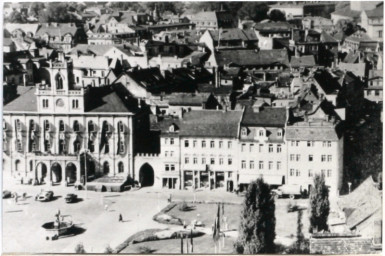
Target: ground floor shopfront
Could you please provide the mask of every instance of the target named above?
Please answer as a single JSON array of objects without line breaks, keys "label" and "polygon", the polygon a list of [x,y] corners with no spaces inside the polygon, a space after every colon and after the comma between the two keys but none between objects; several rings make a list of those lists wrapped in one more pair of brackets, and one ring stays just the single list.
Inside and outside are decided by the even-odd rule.
[{"label": "ground floor shopfront", "polygon": [[182,185],[183,185],[182,189],[220,189],[226,191],[232,192],[235,188],[236,176],[233,171],[220,171],[198,170],[184,170],[182,173],[182,181],[183,179]]}]

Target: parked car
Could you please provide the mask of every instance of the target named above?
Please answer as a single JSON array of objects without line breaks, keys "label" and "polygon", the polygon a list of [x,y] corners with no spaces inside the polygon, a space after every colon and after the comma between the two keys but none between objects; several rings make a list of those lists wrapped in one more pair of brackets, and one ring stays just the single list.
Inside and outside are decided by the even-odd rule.
[{"label": "parked car", "polygon": [[10,198],[13,196],[11,191],[5,190],[3,192],[3,198],[2,196],[3,199]]},{"label": "parked car", "polygon": [[72,203],[76,201],[78,197],[77,196],[76,194],[70,193],[66,195],[65,199],[66,203]]},{"label": "parked car", "polygon": [[41,193],[36,196],[36,200],[39,201],[49,201],[53,199],[53,195],[54,195],[53,191],[42,191]]},{"label": "parked car", "polygon": [[286,184],[272,190],[272,194],[273,194],[275,198],[290,197],[288,198],[293,199],[297,197],[301,197],[302,195],[302,186],[300,185],[290,184]]}]

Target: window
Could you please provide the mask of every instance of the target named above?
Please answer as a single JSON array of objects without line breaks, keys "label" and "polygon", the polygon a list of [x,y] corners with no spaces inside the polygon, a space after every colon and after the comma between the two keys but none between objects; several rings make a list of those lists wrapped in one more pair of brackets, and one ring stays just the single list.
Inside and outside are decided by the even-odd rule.
[{"label": "window", "polygon": [[332,161],[332,155],[328,155],[327,157],[327,161],[330,162]]},{"label": "window", "polygon": [[173,151],[170,151],[170,157],[173,157]]},{"label": "window", "polygon": [[294,161],[295,159],[295,155],[294,154],[290,154],[290,161]]},{"label": "window", "polygon": [[223,158],[220,158],[219,160],[219,164],[222,165],[223,165]]},{"label": "window", "polygon": [[77,120],[75,120],[73,125],[73,129],[76,133],[77,132],[80,130],[79,123]]},{"label": "window", "polygon": [[326,160],[326,155],[321,155],[321,162],[325,162]]},{"label": "window", "polygon": [[280,130],[277,131],[277,136],[280,137],[282,137],[282,131]]},{"label": "window", "polygon": [[241,132],[241,136],[247,136],[247,128],[243,127],[245,128],[242,128]]},{"label": "window", "polygon": [[169,171],[170,169],[170,168],[169,164],[166,164],[165,167],[165,171]]},{"label": "window", "polygon": [[46,131],[49,130],[50,130],[50,124],[48,120],[45,120],[44,123],[44,127]]},{"label": "window", "polygon": [[48,100],[49,99],[44,99],[43,98],[42,103],[43,108],[48,108],[49,107]]},{"label": "window", "polygon": [[65,121],[61,120],[59,122],[59,131],[64,131],[65,129],[64,122]]},{"label": "window", "polygon": [[231,149],[232,147],[232,142],[230,140],[228,143],[228,149]]},{"label": "window", "polygon": [[273,162],[271,161],[269,161],[268,165],[268,169],[271,170],[273,169]]},{"label": "window", "polygon": [[124,153],[125,151],[125,145],[123,141],[121,141],[119,147],[119,153]]},{"label": "window", "polygon": [[313,161],[313,155],[309,155],[308,158],[310,163],[311,162]]},{"label": "window", "polygon": [[194,157],[193,160],[193,164],[197,164],[198,161],[196,157]]},{"label": "window", "polygon": [[294,169],[290,169],[290,176],[294,176]]},{"label": "window", "polygon": [[241,152],[244,152],[245,150],[246,144],[242,144],[241,147]]},{"label": "window", "polygon": [[170,138],[170,144],[173,145],[174,143],[174,138]]},{"label": "window", "polygon": [[185,157],[185,164],[188,164],[189,162],[189,158],[187,157]]},{"label": "window", "polygon": [[300,176],[300,170],[296,169],[296,175],[297,177]]},{"label": "window", "polygon": [[246,161],[242,160],[241,168],[244,169],[246,169]]},{"label": "window", "polygon": [[168,155],[168,151],[165,151],[165,157],[169,156]]},{"label": "window", "polygon": [[184,142],[186,148],[189,147],[189,142],[190,141],[186,140]]},{"label": "window", "polygon": [[307,146],[309,147],[313,147],[314,145],[314,141],[307,141]]},{"label": "window", "polygon": [[92,152],[94,152],[94,148],[95,149],[93,141],[89,141],[88,145],[88,149]]},{"label": "window", "polygon": [[228,165],[232,165],[232,158],[228,158]]},{"label": "window", "polygon": [[327,177],[331,177],[332,171],[333,170],[329,169],[327,171]]},{"label": "window", "polygon": [[203,156],[202,160],[202,164],[206,164],[206,160]]},{"label": "window", "polygon": [[219,141],[219,148],[223,148],[223,141]]},{"label": "window", "polygon": [[80,142],[77,140],[75,140],[74,145],[74,153],[79,153],[80,149]]},{"label": "window", "polygon": [[95,126],[92,121],[89,121],[88,124],[88,128],[89,132],[94,132],[95,130]]},{"label": "window", "polygon": [[213,141],[210,142],[210,147],[213,148],[215,147],[215,142]]},{"label": "window", "polygon": [[215,158],[211,158],[210,160],[210,164],[213,165],[215,164]]},{"label": "window", "polygon": [[277,145],[277,153],[281,153],[282,152],[282,148],[281,145]]},{"label": "window", "polygon": [[259,169],[261,169],[261,171],[264,167],[263,161],[259,161]]},{"label": "window", "polygon": [[300,154],[297,154],[296,157],[296,161],[300,161]]},{"label": "window", "polygon": [[261,153],[263,150],[263,144],[259,144],[259,152]]},{"label": "window", "polygon": [[313,177],[313,172],[310,168],[308,171],[308,177]]},{"label": "window", "polygon": [[271,144],[269,144],[269,151],[268,149],[269,153],[271,153],[273,152],[273,145]]},{"label": "window", "polygon": [[254,169],[255,168],[254,163],[254,161],[250,161],[249,169],[250,167],[250,169]]},{"label": "window", "polygon": [[197,141],[195,139],[193,142],[193,147],[195,148],[197,144]]},{"label": "window", "polygon": [[281,162],[279,160],[277,163],[277,170],[280,170],[281,168]]},{"label": "window", "polygon": [[170,165],[170,170],[173,171],[175,171],[175,165],[173,164]]},{"label": "window", "polygon": [[250,144],[249,149],[250,152],[253,152],[254,144]]},{"label": "window", "polygon": [[79,101],[77,100],[72,100],[72,108],[75,109],[79,108]]},{"label": "window", "polygon": [[264,131],[262,130],[259,131],[259,135],[260,137],[264,136]]},{"label": "window", "polygon": [[34,141],[32,144],[32,152],[35,152],[37,149],[36,144]]},{"label": "window", "polygon": [[328,141],[327,144],[328,147],[331,147],[331,141]]},{"label": "window", "polygon": [[206,141],[203,140],[202,143],[202,148],[205,148],[206,146]]}]

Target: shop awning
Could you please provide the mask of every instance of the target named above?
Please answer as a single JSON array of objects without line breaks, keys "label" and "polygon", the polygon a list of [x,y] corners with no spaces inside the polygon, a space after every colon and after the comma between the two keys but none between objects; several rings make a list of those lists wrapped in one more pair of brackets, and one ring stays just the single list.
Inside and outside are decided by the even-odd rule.
[{"label": "shop awning", "polygon": [[262,175],[264,176],[256,175],[240,174],[238,183],[243,184],[249,184],[254,180],[255,180],[260,177],[262,177],[265,182],[270,185],[282,185],[283,177],[282,175]]}]

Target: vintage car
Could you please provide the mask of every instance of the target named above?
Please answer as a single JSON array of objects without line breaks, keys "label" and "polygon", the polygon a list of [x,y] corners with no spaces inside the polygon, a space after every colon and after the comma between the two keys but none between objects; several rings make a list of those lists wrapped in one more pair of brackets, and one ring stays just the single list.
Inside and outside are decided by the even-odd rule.
[{"label": "vintage car", "polygon": [[78,197],[77,196],[76,194],[70,193],[66,195],[65,199],[66,203],[72,203],[76,201]]},{"label": "vintage car", "polygon": [[53,191],[43,191],[37,195],[35,199],[38,201],[49,201],[53,199],[53,195],[54,195]]}]

